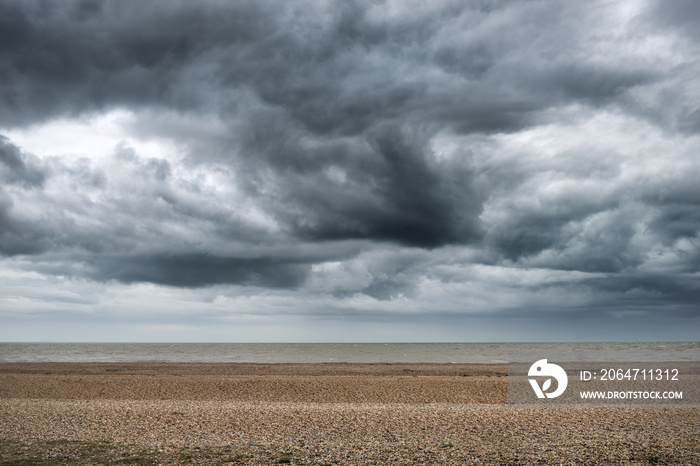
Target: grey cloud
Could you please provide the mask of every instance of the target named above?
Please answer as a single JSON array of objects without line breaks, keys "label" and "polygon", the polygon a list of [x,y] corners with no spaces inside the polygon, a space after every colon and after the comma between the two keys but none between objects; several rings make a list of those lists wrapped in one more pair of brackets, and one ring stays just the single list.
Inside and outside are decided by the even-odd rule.
[{"label": "grey cloud", "polygon": [[536,83],[537,89],[541,94],[547,88],[547,92],[555,95],[560,94],[563,100],[579,100],[599,104],[614,102],[624,91],[643,85],[652,83],[660,77],[658,72],[648,69],[624,69],[590,65],[586,64],[565,63],[546,70],[538,70],[533,73],[531,86]]},{"label": "grey cloud", "polygon": [[378,300],[389,300],[394,297],[405,294],[410,288],[403,286],[395,281],[385,276],[383,277],[376,277],[371,284],[362,290],[361,292]]},{"label": "grey cloud", "polygon": [[390,255],[385,252],[369,252],[355,259],[354,267],[358,267],[353,274],[364,276],[365,280],[360,282],[353,281],[335,289],[334,294],[338,297],[348,297],[356,293],[360,293],[380,301],[388,301],[399,298],[416,298],[416,286],[419,280],[430,272],[430,257],[435,261],[435,256],[441,257],[445,254],[435,250],[430,252],[422,251],[418,252],[413,249],[394,250]]},{"label": "grey cloud", "polygon": [[[5,124],[14,125],[63,113],[73,114],[108,107],[115,104],[146,105],[168,104],[179,108],[200,106],[188,82],[182,82],[188,71],[200,64],[198,58],[209,48],[216,48],[255,36],[257,27],[265,22],[265,18],[256,14],[256,7],[239,3],[229,9],[189,5],[183,2],[154,4],[148,7],[124,6],[116,2],[100,2],[85,10],[83,1],[60,4],[2,2],[0,52],[3,58],[2,74],[7,78],[1,90],[5,110],[0,116]],[[272,25],[268,24],[267,31],[273,31]]]},{"label": "grey cloud", "polygon": [[[446,286],[489,280],[451,270],[476,263],[503,270],[543,269],[554,273],[579,272],[607,277],[578,283],[600,294],[601,306],[638,306],[647,298],[626,302],[628,290],[638,290],[657,301],[691,306],[698,290],[678,273],[697,271],[697,256],[682,241],[696,240],[699,229],[697,194],[691,172],[668,173],[660,182],[626,178],[624,155],[636,149],[619,146],[608,152],[586,146],[559,151],[554,137],[551,157],[527,151],[499,160],[503,137],[549,126],[570,135],[558,125],[582,122],[592,115],[620,115],[663,128],[665,138],[683,142],[697,127],[692,56],[670,71],[657,64],[658,55],[633,55],[637,38],[671,29],[691,44],[698,38],[691,26],[695,8],[685,1],[654,11],[648,21],[636,20],[611,43],[599,44],[601,4],[591,8],[570,2],[457,2],[391,10],[381,2],[338,4],[250,2],[163,2],[127,4],[109,1],[0,2],[0,128],[24,129],[58,118],[97,114],[120,108],[135,116],[123,129],[137,139],[174,142],[179,152],[164,159],[146,157],[124,142],[109,159],[68,160],[58,157],[35,158],[3,139],[0,147],[0,251],[44,273],[126,283],[146,282],[185,288],[235,284],[345,300],[360,293],[386,307],[398,296],[420,300],[419,288],[429,276]],[[508,281],[495,295],[537,292],[541,283],[520,287]],[[657,251],[672,256],[668,277],[652,270]],[[338,276],[314,269],[328,262],[340,262]],[[528,316],[537,307],[514,299]],[[469,250],[468,258],[454,259],[456,251]],[[546,190],[565,179],[568,186]]]},{"label": "grey cloud", "polygon": [[[512,131],[537,121],[537,112],[573,100],[605,103],[622,92],[654,78],[654,69],[612,69],[590,64],[579,64],[566,57],[572,42],[565,14],[558,17],[565,23],[554,29],[530,27],[523,36],[502,37],[524,20],[546,23],[553,10],[546,5],[532,6],[517,3],[487,12],[467,5],[434,11],[417,20],[415,16],[379,21],[367,12],[378,5],[360,2],[331,9],[293,3],[281,10],[269,3],[204,4],[195,6],[180,1],[125,7],[116,2],[104,2],[86,10],[81,3],[43,4],[4,4],[2,50],[6,82],[1,88],[6,111],[0,117],[9,125],[66,112],[72,113],[118,105],[144,106],[157,105],[184,110],[236,112],[236,94],[243,88],[253,89],[263,102],[286,110],[289,116],[310,132],[320,134],[359,134],[379,122],[412,119],[469,132]],[[488,71],[474,78],[460,68],[446,66],[442,36],[456,32],[444,15],[451,15],[475,33],[451,42],[452,61],[463,65],[488,60]],[[528,53],[532,43],[540,44],[550,39],[562,44],[563,49],[550,51],[554,59],[538,53],[528,62],[514,60],[510,57]],[[478,20],[499,27],[480,26]]]},{"label": "grey cloud", "polygon": [[505,258],[516,263],[557,269],[615,273],[636,268],[645,262],[655,245],[664,244],[671,247],[677,239],[684,237],[694,238],[700,230],[695,204],[665,204],[657,210],[654,205],[641,200],[616,202],[614,198],[598,203],[571,198],[567,199],[553,199],[546,203],[527,208],[512,206],[507,220],[489,229],[487,236],[490,245]]},{"label": "grey cloud", "polygon": [[698,108],[689,113],[689,115],[680,123],[680,128],[686,132],[695,134],[700,133],[700,108]]},{"label": "grey cloud", "polygon": [[17,218],[14,214],[15,203],[13,199],[13,194],[6,190],[12,185],[17,185],[18,189],[40,190],[44,184],[47,174],[44,168],[39,166],[36,159],[27,154],[23,153],[5,137],[0,135],[0,254],[9,255],[31,253],[37,253],[44,249],[40,236],[27,222]]},{"label": "grey cloud", "polygon": [[700,7],[697,2],[690,0],[679,0],[672,2],[667,2],[656,0],[651,2],[652,6],[647,13],[649,22],[657,26],[665,27],[677,34],[686,35],[696,45],[698,44],[694,41],[700,38],[700,33],[696,27],[700,18]]},{"label": "grey cloud", "polygon": [[659,233],[666,243],[672,243],[677,240],[684,238],[697,239],[700,234],[700,207],[697,202],[687,202],[689,203],[666,204],[658,211],[650,225],[653,230]]},{"label": "grey cloud", "polygon": [[204,254],[183,254],[177,255],[95,256],[87,259],[89,267],[92,269],[91,278],[101,280],[115,280],[126,283],[147,282],[171,286],[186,287],[198,287],[219,284],[234,284],[255,286],[267,288],[293,288],[299,286],[304,280],[311,266],[300,261],[290,261],[280,257],[268,258],[223,257]]},{"label": "grey cloud", "polygon": [[[22,184],[11,195],[0,187],[0,252],[8,256],[27,256],[32,268],[52,275],[84,277],[100,281],[114,280],[125,283],[146,282],[179,287],[199,287],[220,284],[234,284],[267,288],[296,288],[304,282],[313,263],[346,258],[355,254],[358,248],[351,244],[323,246],[293,244],[293,240],[247,222],[236,206],[224,206],[207,187],[187,179],[192,173],[174,173],[171,164],[165,160],[141,157],[133,148],[122,144],[115,148],[110,164],[99,168],[85,158],[69,163],[54,158],[47,162],[51,176],[38,187]],[[31,199],[33,214],[18,212],[18,207]],[[22,167],[20,157],[9,158],[15,168]],[[9,145],[12,155],[19,153],[14,146]]]},{"label": "grey cloud", "polygon": [[[536,213],[514,216],[511,223],[499,225],[499,230],[492,235],[495,245],[507,259],[544,266],[566,270],[577,270],[593,272],[617,272],[640,264],[643,260],[643,254],[635,250],[631,243],[636,231],[635,211],[626,209],[575,211],[580,206],[569,206],[571,211],[547,216],[548,209],[554,211],[565,206],[550,205]],[[545,258],[536,256],[545,252],[552,252]]]},{"label": "grey cloud", "polygon": [[[286,182],[287,188],[278,190],[286,211],[300,213],[290,218],[279,217],[299,237],[315,239],[372,238],[429,247],[455,242],[473,241],[478,235],[479,197],[472,185],[470,173],[458,165],[432,168],[426,138],[402,135],[419,127],[413,124],[400,130],[385,129],[406,119],[405,113],[421,111],[430,101],[408,108],[409,102],[420,98],[424,82],[389,82],[380,61],[391,53],[383,47],[405,38],[390,39],[379,25],[369,24],[360,7],[342,8],[325,19],[321,10],[305,19],[272,16],[269,7],[209,5],[199,11],[183,4],[147,7],[137,13],[106,3],[96,16],[78,21],[76,10],[65,6],[36,7],[42,12],[42,21],[31,17],[29,8],[10,7],[14,34],[28,36],[21,46],[5,50],[11,80],[4,86],[13,122],[32,117],[34,111],[43,118],[56,112],[84,111],[110,105],[162,105],[193,110],[223,112],[221,116],[251,121],[260,137],[252,139],[241,155],[222,152],[222,162],[236,164],[239,157],[248,168],[258,161],[244,162],[252,154],[262,154],[271,166],[257,167],[277,179],[284,177],[286,168],[308,166],[307,172],[317,172],[338,156],[329,152],[342,148],[344,135],[356,135],[361,148],[345,158],[354,191],[365,189],[367,194],[359,198],[349,189],[329,186],[325,193],[313,188],[314,182],[307,179],[301,190]],[[282,134],[278,134],[246,108],[219,109],[204,97],[193,95],[195,69],[205,70],[209,93],[236,96],[241,88],[252,88],[262,104],[276,109]],[[294,141],[325,134],[319,141],[327,150],[309,154]],[[310,28],[321,26],[316,38],[298,34],[297,21]],[[158,17],[159,29],[144,28],[143,21]],[[93,41],[80,39],[99,29],[103,32]],[[231,140],[246,137],[232,128]],[[33,103],[39,87],[46,95]],[[60,34],[69,23],[71,33]],[[416,40],[409,32],[400,33]],[[193,152],[192,160],[201,158]]]},{"label": "grey cloud", "polygon": [[46,250],[47,245],[44,240],[42,233],[35,231],[32,225],[17,219],[12,215],[13,203],[11,198],[4,190],[0,189],[0,255],[12,256],[22,254],[37,254]]},{"label": "grey cloud", "polygon": [[634,310],[653,310],[660,305],[665,307],[668,312],[684,313],[696,318],[700,316],[700,309],[697,305],[700,299],[700,287],[692,275],[677,275],[670,277],[664,274],[646,273],[633,273],[581,281],[579,286],[593,291],[598,294],[596,304],[602,313],[612,309],[624,307]]},{"label": "grey cloud", "polygon": [[659,182],[651,183],[642,194],[642,198],[654,209],[652,219],[649,226],[667,244],[672,244],[676,241],[683,238],[696,239],[700,234],[700,190],[694,173],[689,172],[676,177],[673,183]]},{"label": "grey cloud", "polygon": [[285,168],[273,179],[277,191],[272,198],[271,210],[278,210],[277,217],[289,225],[296,235],[313,240],[372,239],[422,247],[434,247],[449,243],[465,243],[473,241],[479,237],[478,215],[481,208],[480,195],[473,183],[473,175],[467,161],[448,164],[437,161],[421,137],[407,135],[407,130],[391,127],[380,127],[367,138],[349,146],[331,146],[306,153],[290,139],[283,140],[285,155],[301,155],[272,162]]},{"label": "grey cloud", "polygon": [[[626,233],[621,236],[630,236],[634,233],[627,230],[631,217],[618,210],[621,201],[617,193],[602,194],[582,187],[564,191],[559,194],[542,198],[539,192],[540,185],[532,181],[532,173],[528,176],[529,168],[523,167],[513,172],[520,174],[519,178],[510,178],[502,176],[502,171],[509,171],[504,167],[496,166],[486,175],[497,187],[502,183],[507,183],[504,187],[493,191],[494,197],[508,199],[496,208],[502,212],[503,219],[488,229],[487,242],[509,261],[517,261],[531,257],[550,249],[554,250],[559,255],[572,248],[572,244],[584,240],[581,236],[584,224],[596,216],[605,215],[612,216],[615,220],[602,223],[596,228],[603,232],[609,227],[618,229],[622,228]],[[586,167],[577,167],[574,156],[563,155],[562,170],[554,178],[565,179],[572,175],[576,177],[578,171],[587,171]],[[619,235],[614,235],[608,238],[595,238],[596,249],[614,240],[615,244],[608,244],[610,251],[618,246]],[[580,268],[586,270],[596,269],[590,256],[587,260],[590,265],[586,266],[580,263],[571,263],[565,267]],[[607,260],[611,257],[606,251],[601,255]],[[507,190],[497,194],[502,188]],[[606,270],[610,266],[600,266]],[[557,173],[558,169],[554,168],[553,173]],[[595,234],[589,230],[588,235]],[[509,161],[511,168],[514,164]]]},{"label": "grey cloud", "polygon": [[5,137],[0,134],[0,179],[5,183],[11,184],[18,183],[26,187],[40,187],[43,185],[46,175],[42,168],[39,167],[36,160],[32,160],[27,154],[22,154],[20,150]]},{"label": "grey cloud", "polygon": [[[492,8],[450,5],[418,17],[412,15],[380,21],[369,13],[375,5],[358,2],[337,9],[321,7],[301,10],[292,2],[281,11],[268,3],[206,4],[195,7],[186,3],[160,3],[123,8],[119,3],[103,2],[87,7],[84,3],[4,5],[7,27],[2,50],[7,78],[2,88],[6,112],[0,119],[11,125],[66,113],[80,113],[118,105],[164,107],[186,112],[212,113],[236,123],[214,151],[220,162],[245,167],[258,182],[256,193],[271,191],[270,199],[261,198],[293,235],[312,240],[343,239],[374,239],[424,247],[474,242],[480,238],[479,217],[482,199],[467,161],[435,162],[428,146],[435,133],[445,129],[460,133],[512,132],[541,122],[546,109],[577,101],[599,106],[609,103],[621,94],[654,78],[654,70],[620,69],[577,63],[566,57],[572,42],[566,23],[552,30],[531,27],[515,38],[500,36],[523,19],[544,22],[554,13],[548,7],[515,3]],[[549,34],[563,44],[562,50],[552,49],[554,59],[537,53],[531,62],[512,58],[547,40]],[[455,21],[475,30],[445,49],[445,35],[453,33]],[[321,172],[342,164],[345,186],[329,182]],[[470,64],[484,62],[484,71],[475,75],[453,65],[455,61]],[[211,161],[213,157],[193,148],[189,159],[196,164]],[[251,91],[255,107],[238,100]],[[314,140],[316,149],[301,143]]]},{"label": "grey cloud", "polygon": [[[480,168],[480,176],[488,186],[491,194],[490,213],[497,212],[499,221],[485,226],[486,245],[503,258],[521,265],[593,272],[619,273],[635,269],[651,259],[663,249],[674,252],[678,266],[684,270],[697,270],[697,256],[685,251],[677,242],[684,239],[694,242],[700,232],[700,220],[697,216],[699,195],[692,170],[681,172],[665,170],[678,164],[691,163],[692,156],[676,155],[654,160],[660,165],[657,174],[623,178],[626,156],[616,153],[601,153],[594,149],[585,153],[586,145],[596,146],[593,140],[573,152],[562,151],[538,165],[528,166],[529,156],[521,153],[519,158],[508,157]],[[564,186],[553,190],[545,189],[551,185]]]}]

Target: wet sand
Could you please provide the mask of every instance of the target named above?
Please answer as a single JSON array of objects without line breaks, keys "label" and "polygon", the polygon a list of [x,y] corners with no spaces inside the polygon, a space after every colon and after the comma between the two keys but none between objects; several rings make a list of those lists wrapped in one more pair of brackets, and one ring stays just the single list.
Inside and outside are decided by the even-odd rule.
[{"label": "wet sand", "polygon": [[29,458],[49,462],[60,459],[99,463],[132,458],[138,451],[142,459],[163,463],[298,464],[536,464],[700,464],[700,409],[516,409],[507,407],[507,369],[506,365],[448,364],[131,364],[0,363],[0,430],[2,462]]}]

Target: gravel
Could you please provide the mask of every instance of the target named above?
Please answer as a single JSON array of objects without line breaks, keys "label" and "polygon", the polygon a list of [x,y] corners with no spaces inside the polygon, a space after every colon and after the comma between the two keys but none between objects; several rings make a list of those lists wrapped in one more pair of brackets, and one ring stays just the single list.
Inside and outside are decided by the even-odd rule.
[{"label": "gravel", "polygon": [[[187,367],[176,369],[152,365],[150,375],[140,370],[99,366],[56,370],[35,366],[4,364],[0,370],[0,437],[18,450],[29,444],[46,446],[51,441],[82,442],[104,442],[124,448],[142,448],[154,453],[161,463],[197,462],[201,463],[378,464],[700,464],[700,410],[695,408],[675,409],[509,409],[502,396],[508,387],[503,368],[487,369],[476,367],[470,372],[452,372],[441,366],[413,368],[424,375],[399,375],[408,365],[381,368],[350,365],[345,370],[311,366],[262,369],[255,376],[247,369]],[[182,457],[183,450],[211,452],[207,455]]]}]

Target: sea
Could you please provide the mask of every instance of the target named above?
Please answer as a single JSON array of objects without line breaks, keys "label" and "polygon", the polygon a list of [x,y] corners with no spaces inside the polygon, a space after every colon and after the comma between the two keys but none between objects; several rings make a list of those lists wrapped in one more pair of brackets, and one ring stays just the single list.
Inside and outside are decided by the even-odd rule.
[{"label": "sea", "polygon": [[0,343],[0,362],[96,362],[231,363],[506,363],[524,358],[529,361],[533,354],[559,361],[599,361],[608,362],[641,361],[658,362],[667,361],[700,362],[700,342],[563,343]]}]

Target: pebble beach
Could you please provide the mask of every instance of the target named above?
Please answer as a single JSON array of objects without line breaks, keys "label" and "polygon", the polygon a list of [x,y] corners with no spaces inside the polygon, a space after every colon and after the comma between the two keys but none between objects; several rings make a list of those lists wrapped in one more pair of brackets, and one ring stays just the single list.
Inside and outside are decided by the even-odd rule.
[{"label": "pebble beach", "polygon": [[208,364],[0,363],[0,464],[27,462],[37,464],[103,464],[119,462],[149,464],[651,464],[700,464],[700,410],[696,408],[658,409],[625,408],[575,409],[512,408],[507,406],[507,368],[503,365],[467,364]]}]

